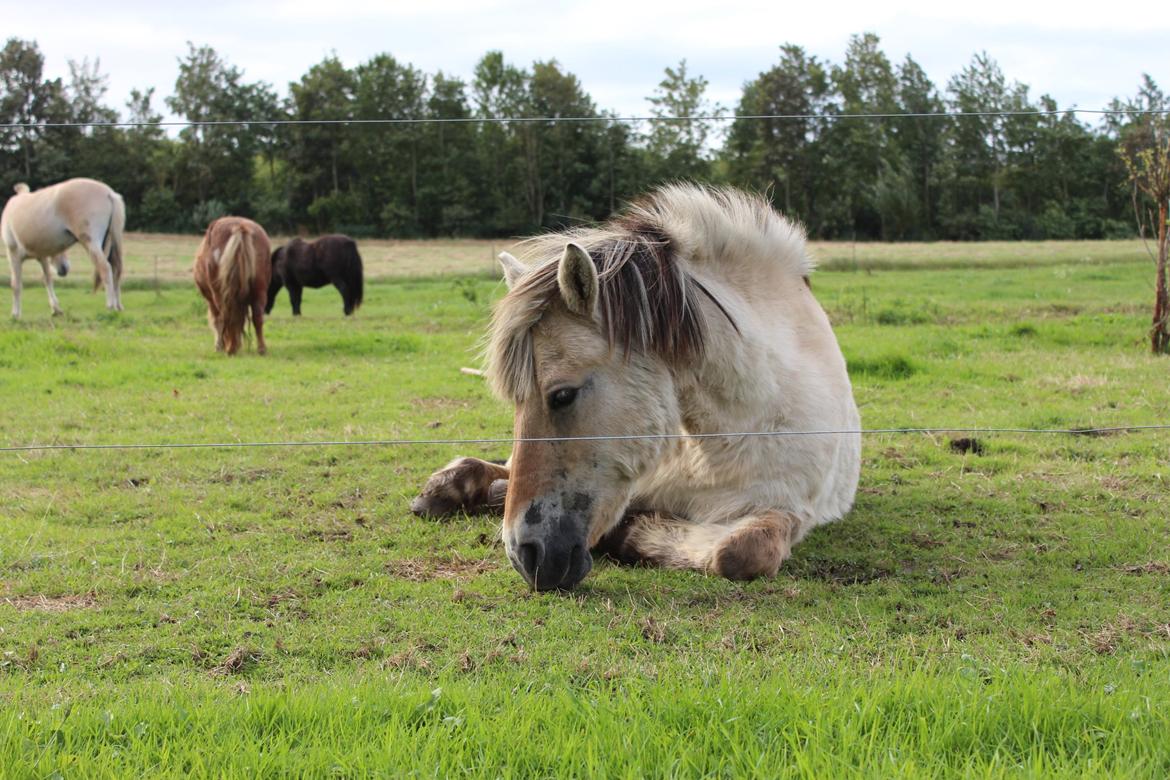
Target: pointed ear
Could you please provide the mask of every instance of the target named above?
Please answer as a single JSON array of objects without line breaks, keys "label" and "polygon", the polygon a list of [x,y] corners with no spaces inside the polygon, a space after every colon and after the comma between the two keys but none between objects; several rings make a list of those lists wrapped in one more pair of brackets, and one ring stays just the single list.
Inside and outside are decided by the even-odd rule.
[{"label": "pointed ear", "polygon": [[596,268],[589,254],[576,243],[568,243],[559,264],[558,273],[558,284],[561,295],[569,310],[584,317],[592,317],[597,307],[599,291],[599,282]]},{"label": "pointed ear", "polygon": [[498,258],[503,270],[505,284],[508,289],[512,289],[520,279],[528,270],[526,266],[508,252],[504,251],[499,254]]}]

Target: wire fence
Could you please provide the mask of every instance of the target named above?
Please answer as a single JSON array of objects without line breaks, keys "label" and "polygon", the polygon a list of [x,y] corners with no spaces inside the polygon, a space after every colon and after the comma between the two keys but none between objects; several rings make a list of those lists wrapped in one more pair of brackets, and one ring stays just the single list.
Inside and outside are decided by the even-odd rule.
[{"label": "wire fence", "polygon": [[115,450],[218,449],[366,446],[390,447],[401,446],[512,445],[520,443],[552,443],[662,440],[697,440],[776,437],[832,436],[841,435],[918,434],[930,435],[963,433],[973,435],[1009,434],[1094,436],[1104,436],[1113,434],[1170,430],[1170,423],[1083,428],[954,427],[905,427],[868,429],[749,431],[731,432],[595,435],[556,437],[503,437],[347,440],[222,442],[132,443],[87,444],[67,443],[12,445],[0,447],[0,452]]},{"label": "wire fence", "polygon": [[1075,108],[1049,109],[954,112],[803,113],[781,114],[709,114],[682,116],[633,115],[543,116],[471,117],[403,117],[377,118],[180,120],[103,122],[99,121],[41,122],[1,123],[0,129],[115,127],[122,128],[156,128],[238,126],[361,125],[476,124],[575,123],[611,122],[620,123],[665,122],[727,122],[740,120],[821,121],[901,119],[906,118],[946,119],[1001,117],[1035,117],[1068,115],[1123,116],[1170,115],[1170,108],[1123,108],[1091,109]]},{"label": "wire fence", "polygon": [[[751,431],[702,433],[604,435],[526,438],[508,437],[286,441],[114,443],[104,444],[62,443],[10,445],[0,446],[0,452],[13,453],[47,451],[221,449],[373,446],[378,447],[508,445],[523,443],[549,443],[648,440],[692,440],[843,435],[952,434],[984,435],[999,434],[1099,436],[1122,433],[1170,431],[1170,423],[1083,428],[955,427],[903,427],[868,429]],[[1015,111],[753,114],[713,114],[682,116],[621,116],[613,115],[565,116],[345,118],[335,119],[269,119],[128,121],[100,122],[0,123],[0,129],[113,127],[121,128],[246,127],[271,127],[309,125],[384,125],[550,123],[724,122],[742,120],[815,121],[917,119],[949,119],[1063,116],[1068,115],[1115,116],[1170,116],[1170,108],[1124,108],[1090,109],[1073,107],[1064,109],[1042,109]]]}]

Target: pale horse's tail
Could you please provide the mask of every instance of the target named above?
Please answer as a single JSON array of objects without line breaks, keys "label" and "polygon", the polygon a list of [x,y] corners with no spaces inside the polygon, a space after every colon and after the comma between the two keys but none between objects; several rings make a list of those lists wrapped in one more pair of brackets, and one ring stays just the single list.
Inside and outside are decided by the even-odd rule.
[{"label": "pale horse's tail", "polygon": [[[103,252],[111,267],[112,282],[116,290],[120,290],[120,284],[123,272],[123,241],[126,217],[124,202],[119,194],[111,191],[110,195],[111,207],[110,217],[102,247]],[[94,274],[94,291],[100,289],[102,280],[100,275],[95,267]]]},{"label": "pale horse's tail", "polygon": [[233,228],[218,261],[218,273],[215,280],[220,303],[225,351],[232,355],[242,343],[252,295],[252,288],[257,266],[255,243],[248,228],[241,224]]}]

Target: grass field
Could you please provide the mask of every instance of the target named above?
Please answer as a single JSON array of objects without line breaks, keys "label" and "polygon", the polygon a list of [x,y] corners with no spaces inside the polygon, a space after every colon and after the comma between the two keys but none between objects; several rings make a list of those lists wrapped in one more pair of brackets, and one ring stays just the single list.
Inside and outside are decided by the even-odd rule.
[{"label": "grass field", "polygon": [[[740,584],[684,573],[599,564],[573,594],[532,594],[507,564],[491,518],[465,517],[439,524],[411,517],[407,503],[432,469],[457,454],[503,457],[505,447],[337,447],[265,449],[0,452],[0,777],[163,776],[777,776],[1166,777],[1170,772],[1170,433],[1099,436],[980,435],[983,454],[955,452],[948,436],[880,435],[865,438],[861,490],[852,514],[812,534],[774,580]],[[283,296],[266,328],[270,355],[216,356],[201,300],[176,265],[154,282],[151,244],[192,248],[190,238],[146,237],[128,244],[130,278],[123,315],[109,315],[81,278],[59,290],[66,315],[52,320],[38,284],[26,288],[24,322],[0,321],[0,443],[190,442],[508,436],[511,413],[459,367],[475,364],[474,348],[500,286],[486,275],[492,242],[362,244],[374,281],[358,316],[346,322],[334,291],[307,291],[303,318],[293,321]],[[1170,361],[1149,356],[1144,338],[1151,272],[1139,243],[864,247],[868,261],[852,264],[850,247],[817,247],[825,267],[812,284],[837,326],[866,426],[1079,427],[1163,423],[1170,419]]]}]

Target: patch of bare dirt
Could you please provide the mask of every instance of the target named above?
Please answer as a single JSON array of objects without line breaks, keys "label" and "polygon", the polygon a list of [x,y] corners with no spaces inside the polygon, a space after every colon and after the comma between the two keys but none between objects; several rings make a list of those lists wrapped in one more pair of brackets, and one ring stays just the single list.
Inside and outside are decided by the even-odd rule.
[{"label": "patch of bare dirt", "polygon": [[272,470],[263,468],[247,469],[229,471],[225,468],[221,468],[219,472],[209,478],[208,482],[223,484],[232,484],[239,483],[246,484],[255,482],[266,479],[271,475]]},{"label": "patch of bare dirt", "polygon": [[416,399],[413,403],[415,407],[428,410],[443,409],[468,409],[472,407],[472,402],[465,399],[459,399],[442,396],[434,396]]},{"label": "patch of bare dirt", "polygon": [[943,546],[947,543],[934,538],[927,534],[916,532],[910,534],[910,542],[921,549],[931,549]]},{"label": "patch of bare dirt", "polygon": [[1110,655],[1116,651],[1122,640],[1126,636],[1146,638],[1170,639],[1170,625],[1139,623],[1123,613],[1112,621],[1096,628],[1082,629],[1082,634],[1093,651],[1100,655]]},{"label": "patch of bare dirt", "polygon": [[1170,564],[1156,561],[1146,562],[1147,563],[1125,565],[1121,568],[1124,572],[1132,574],[1166,574],[1170,573]]},{"label": "patch of bare dirt", "polygon": [[73,594],[51,597],[40,594],[24,596],[5,597],[0,603],[9,605],[20,611],[35,611],[57,613],[73,610],[91,608],[96,606],[97,600],[94,592],[83,594]]},{"label": "patch of bare dirt", "polygon": [[239,673],[258,662],[261,657],[260,651],[245,647],[239,647],[234,650],[218,665],[212,670],[213,674],[223,675]]},{"label": "patch of bare dirt", "polygon": [[440,579],[447,580],[465,581],[499,568],[495,562],[487,559],[470,560],[457,555],[449,559],[427,558],[409,558],[391,562],[385,565],[387,570],[392,575],[414,582],[422,582]]},{"label": "patch of bare dirt", "polygon": [[656,644],[663,644],[666,640],[666,627],[651,616],[646,616],[639,622],[639,626],[642,636],[647,640]]},{"label": "patch of bare dirt", "polygon": [[338,527],[330,528],[313,528],[299,534],[300,538],[308,540],[329,542],[333,541],[348,542],[352,540],[352,531],[346,528]]},{"label": "patch of bare dirt", "polygon": [[808,570],[796,575],[806,579],[816,579],[846,585],[852,585],[865,584],[893,576],[894,572],[888,568],[871,566],[865,563],[844,561],[810,561]]}]

